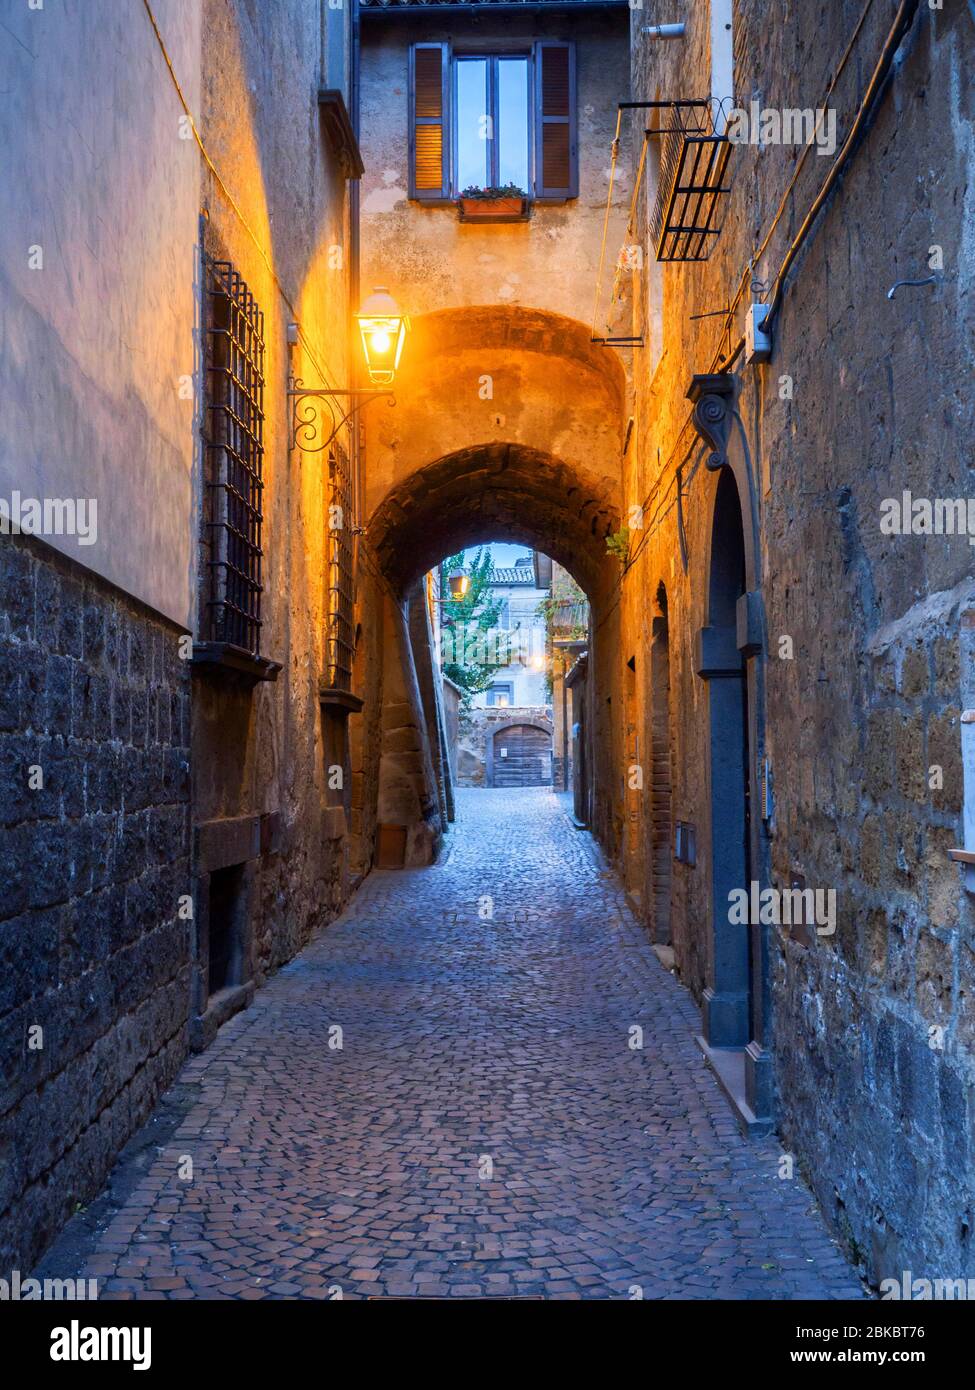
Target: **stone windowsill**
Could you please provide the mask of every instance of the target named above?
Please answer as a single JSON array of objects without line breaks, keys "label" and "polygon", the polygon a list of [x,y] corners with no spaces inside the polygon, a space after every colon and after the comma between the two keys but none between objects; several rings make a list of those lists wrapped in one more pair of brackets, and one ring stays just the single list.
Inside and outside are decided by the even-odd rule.
[{"label": "stone windowsill", "polygon": [[220,678],[232,678],[252,686],[262,681],[276,681],[283,665],[267,658],[256,656],[230,643],[207,642],[193,644],[192,666],[201,672]]},{"label": "stone windowsill", "polygon": [[363,709],[364,699],[349,691],[336,687],[323,684],[319,686],[319,700],[321,705],[333,710],[337,713],[358,713]]}]

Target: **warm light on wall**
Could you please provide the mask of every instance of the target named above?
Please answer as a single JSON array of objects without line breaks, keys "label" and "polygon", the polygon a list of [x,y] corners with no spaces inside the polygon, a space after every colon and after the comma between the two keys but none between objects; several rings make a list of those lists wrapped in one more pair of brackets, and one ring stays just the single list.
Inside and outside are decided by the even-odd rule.
[{"label": "warm light on wall", "polygon": [[385,287],[375,287],[356,315],[359,325],[365,358],[371,381],[378,384],[391,384],[399,365],[409,322]]}]

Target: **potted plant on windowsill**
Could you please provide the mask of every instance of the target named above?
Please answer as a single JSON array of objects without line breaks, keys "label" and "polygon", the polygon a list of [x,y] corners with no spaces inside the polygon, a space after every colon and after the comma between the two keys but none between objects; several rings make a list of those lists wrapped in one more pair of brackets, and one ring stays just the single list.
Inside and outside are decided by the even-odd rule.
[{"label": "potted plant on windowsill", "polygon": [[464,189],[459,196],[458,203],[460,220],[485,222],[516,221],[526,220],[530,214],[530,206],[527,194],[518,185],[510,183],[502,186],[481,187],[473,185]]}]

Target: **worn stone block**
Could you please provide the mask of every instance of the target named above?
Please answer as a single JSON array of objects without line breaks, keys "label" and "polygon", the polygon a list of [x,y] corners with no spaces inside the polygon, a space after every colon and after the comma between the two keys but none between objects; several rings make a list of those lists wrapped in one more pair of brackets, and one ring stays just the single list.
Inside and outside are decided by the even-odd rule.
[{"label": "worn stone block", "polygon": [[34,577],[32,561],[27,549],[7,536],[0,539],[0,620],[5,620],[9,635],[25,641],[31,634],[34,617]]},{"label": "worn stone block", "polygon": [[905,653],[900,671],[899,690],[905,699],[915,702],[928,692],[930,680],[928,652],[923,644],[915,644]]}]

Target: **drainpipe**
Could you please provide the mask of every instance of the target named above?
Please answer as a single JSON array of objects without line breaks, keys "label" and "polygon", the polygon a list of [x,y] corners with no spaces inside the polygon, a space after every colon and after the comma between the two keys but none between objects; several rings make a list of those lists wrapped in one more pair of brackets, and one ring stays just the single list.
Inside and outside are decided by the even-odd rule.
[{"label": "drainpipe", "polygon": [[685,23],[658,24],[641,27],[641,33],[647,37],[665,40],[671,40],[684,37],[685,31]]}]

